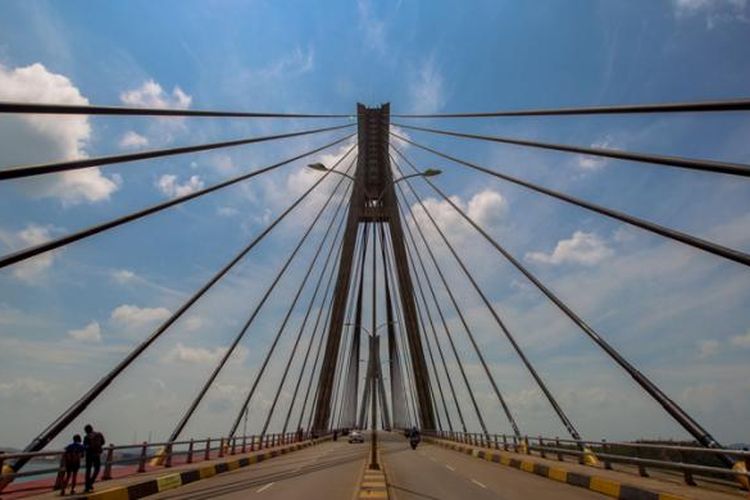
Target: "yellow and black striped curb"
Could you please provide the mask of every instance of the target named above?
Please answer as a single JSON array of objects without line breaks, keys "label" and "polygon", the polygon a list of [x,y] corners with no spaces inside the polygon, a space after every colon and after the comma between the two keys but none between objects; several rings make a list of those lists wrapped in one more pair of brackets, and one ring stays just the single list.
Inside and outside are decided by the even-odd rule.
[{"label": "yellow and black striped curb", "polygon": [[426,440],[436,445],[464,453],[478,458],[508,466],[527,472],[571,485],[585,488],[611,497],[623,500],[688,500],[685,497],[668,493],[657,492],[640,487],[626,484],[607,478],[568,471],[564,468],[549,466],[529,460],[514,458],[498,451],[477,448],[448,441],[426,437]]},{"label": "yellow and black striped curb", "polygon": [[382,461],[378,453],[378,460],[380,464],[380,469],[376,470],[370,469],[367,463],[365,465],[360,481],[358,490],[355,499],[389,499],[386,476]]},{"label": "yellow and black striped curb", "polygon": [[91,494],[83,498],[90,500],[131,500],[141,498],[208,478],[275,457],[318,444],[330,438],[321,438],[266,451],[246,455],[240,458],[230,456],[226,461],[198,467],[153,478],[127,485],[120,486]]}]

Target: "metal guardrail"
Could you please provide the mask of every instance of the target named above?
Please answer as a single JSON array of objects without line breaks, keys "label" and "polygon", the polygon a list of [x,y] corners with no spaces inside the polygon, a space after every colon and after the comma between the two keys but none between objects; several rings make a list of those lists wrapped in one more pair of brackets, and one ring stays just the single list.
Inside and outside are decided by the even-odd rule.
[{"label": "metal guardrail", "polygon": [[[431,436],[464,444],[531,455],[535,452],[542,458],[546,458],[550,455],[562,462],[565,456],[576,457],[581,465],[593,465],[587,461],[587,457],[594,457],[600,461],[604,469],[612,470],[612,464],[617,463],[637,466],[639,475],[649,477],[647,468],[682,472],[685,484],[696,486],[694,475],[712,479],[723,478],[738,482],[746,488],[750,477],[750,451],[734,449],[615,441],[592,441],[552,438],[539,436],[535,438],[511,436],[503,434],[486,434],[438,431],[425,434]],[[729,469],[725,467],[692,463],[684,460],[701,455],[705,457],[730,456],[739,463],[745,465],[744,470],[739,468]],[[661,459],[645,457],[650,453],[658,453]],[[670,455],[678,459],[671,460]]]},{"label": "metal guardrail", "polygon": [[[106,456],[103,464],[101,480],[111,480],[113,466],[138,465],[137,473],[145,472],[147,465],[171,468],[174,457],[186,456],[185,463],[223,457],[229,455],[241,454],[298,442],[317,437],[309,432],[292,432],[280,434],[253,435],[185,440],[171,442],[160,442],[119,445],[110,444],[103,452]],[[59,458],[58,465],[49,468],[9,473],[0,473],[0,490],[16,478],[48,475],[57,472],[57,476],[53,490],[58,490],[64,471],[63,450],[49,450],[51,451],[8,453],[0,452],[0,472],[10,461],[20,458],[36,459],[41,458],[51,459]],[[133,455],[123,455],[123,451],[134,450]]]}]

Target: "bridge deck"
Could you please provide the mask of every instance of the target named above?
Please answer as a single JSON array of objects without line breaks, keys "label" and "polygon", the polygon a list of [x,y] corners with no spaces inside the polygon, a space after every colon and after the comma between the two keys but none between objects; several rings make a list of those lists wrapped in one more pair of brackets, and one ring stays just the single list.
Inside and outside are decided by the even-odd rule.
[{"label": "bridge deck", "polygon": [[[531,498],[582,499],[609,498],[601,494],[445,448],[437,445],[423,442],[416,451],[411,450],[406,440],[396,433],[379,433],[381,459],[388,477],[390,497],[402,500],[415,499],[497,498],[510,500]],[[185,485],[150,495],[149,498],[196,500],[214,498],[287,498],[338,499],[349,500],[355,496],[369,450],[369,444],[350,444],[342,438],[336,442],[326,442]],[[564,462],[504,452],[507,456],[583,474],[594,475],[657,492],[670,493],[676,497],[715,500],[731,500],[743,496],[741,492],[723,492],[683,485],[673,478],[643,478],[621,471],[610,471]],[[161,476],[182,472],[196,466],[184,464],[166,470],[162,469],[97,484],[97,490],[102,491],[116,486],[131,485]],[[247,454],[202,462],[198,466],[236,461]],[[39,497],[58,498],[56,494],[49,492]]]},{"label": "bridge deck", "polygon": [[335,442],[329,442],[244,468],[149,497],[156,499],[182,499],[197,500],[217,498],[221,499],[244,498],[283,499],[294,498],[317,499],[340,499],[351,500],[358,486],[368,447],[361,444],[349,444],[345,441],[341,440]]},{"label": "bridge deck", "polygon": [[[532,462],[551,468],[564,469],[568,474],[574,473],[586,476],[599,478],[653,492],[665,493],[678,498],[692,498],[706,500],[733,500],[746,497],[747,493],[739,489],[728,486],[726,482],[716,482],[710,481],[705,478],[697,478],[700,486],[689,486],[684,483],[680,474],[653,470],[649,470],[650,477],[642,477],[638,475],[637,468],[621,465],[616,466],[618,470],[606,470],[602,467],[594,467],[581,465],[576,462],[566,461],[561,462],[556,460],[498,450],[459,445],[468,448],[484,450],[488,453],[498,453],[503,456],[519,461]],[[466,454],[436,446],[430,446],[429,450],[438,449],[445,456],[459,455],[465,458],[467,467],[474,467],[478,470],[488,466],[493,470],[514,471],[527,476],[538,477],[542,480],[552,484],[553,489],[562,483],[526,472],[518,471],[507,466],[482,460]],[[580,495],[588,493],[579,487],[574,487],[575,492]],[[443,441],[447,444],[457,444]]]},{"label": "bridge deck", "polygon": [[515,500],[536,498],[575,499],[603,499],[608,497],[600,494],[492,463],[426,443],[420,444],[416,451],[411,450],[406,440],[392,434],[383,438],[382,455],[388,477],[390,496],[399,500],[450,499],[494,499]]},{"label": "bridge deck", "polygon": [[[125,467],[113,473],[114,479],[107,481],[97,481],[93,498],[97,498],[104,492],[115,490],[119,493],[105,496],[105,498],[123,498],[124,488],[137,489],[141,492],[147,492],[152,499],[157,490],[153,483],[159,482],[159,478],[184,474],[202,469],[212,469],[220,467],[227,471],[207,479],[195,477],[197,481],[179,487],[178,492],[191,491],[190,486],[196,486],[208,483],[210,490],[210,485],[222,484],[221,478],[225,476],[236,478],[238,472],[260,473],[267,469],[287,471],[298,468],[296,461],[311,456],[319,456],[321,448],[325,449],[330,443],[324,442],[313,446],[309,441],[298,444],[278,446],[258,451],[221,457],[214,456],[208,460],[202,460],[197,456],[197,463],[188,464],[178,460],[172,468],[156,467],[149,467],[146,472],[136,473],[135,467]],[[33,496],[35,498],[59,498],[59,493],[51,491],[54,478],[39,481],[41,490],[37,488],[30,488],[26,485],[18,485],[18,490],[3,494],[2,498],[21,498]],[[83,491],[83,470],[78,473],[78,492]],[[250,464],[244,467],[237,467],[239,461],[247,458]],[[171,488],[177,485],[171,484],[164,487]],[[282,454],[286,448],[289,454]],[[293,450],[300,446],[305,446],[301,449]],[[217,495],[207,495],[206,498]],[[176,490],[166,490],[171,492]]]}]

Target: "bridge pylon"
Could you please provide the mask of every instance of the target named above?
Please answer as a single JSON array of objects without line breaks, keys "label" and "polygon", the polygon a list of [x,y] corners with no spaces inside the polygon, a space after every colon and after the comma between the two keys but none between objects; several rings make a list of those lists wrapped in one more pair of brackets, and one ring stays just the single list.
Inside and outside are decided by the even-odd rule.
[{"label": "bridge pylon", "polygon": [[429,377],[419,330],[414,292],[407,257],[401,218],[399,213],[388,152],[389,147],[390,107],[387,103],[372,109],[358,103],[358,134],[359,154],[353,189],[350,200],[331,313],[331,319],[319,379],[313,428],[319,431],[328,429],[331,424],[332,396],[338,356],[345,319],[348,296],[352,280],[355,245],[360,224],[375,222],[387,224],[392,244],[395,271],[408,347],[417,399],[419,424],[424,429],[435,430],[435,418],[433,404],[429,388]]}]

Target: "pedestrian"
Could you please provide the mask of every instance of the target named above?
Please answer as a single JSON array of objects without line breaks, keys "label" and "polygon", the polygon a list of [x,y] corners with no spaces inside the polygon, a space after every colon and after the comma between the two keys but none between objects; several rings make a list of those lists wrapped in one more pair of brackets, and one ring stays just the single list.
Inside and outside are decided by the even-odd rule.
[{"label": "pedestrian", "polygon": [[75,489],[77,482],[77,474],[80,467],[80,462],[85,450],[81,442],[81,436],[77,434],[73,436],[73,442],[66,446],[64,450],[63,459],[64,473],[61,484],[61,490],[60,495],[63,496],[69,481],[71,485],[70,494],[75,494]]},{"label": "pedestrian", "polygon": [[99,473],[101,464],[101,454],[105,443],[105,439],[102,433],[95,431],[91,425],[87,424],[84,429],[86,433],[83,443],[85,450],[85,467],[86,471],[85,478],[85,492],[89,492],[93,491],[93,485]]}]

